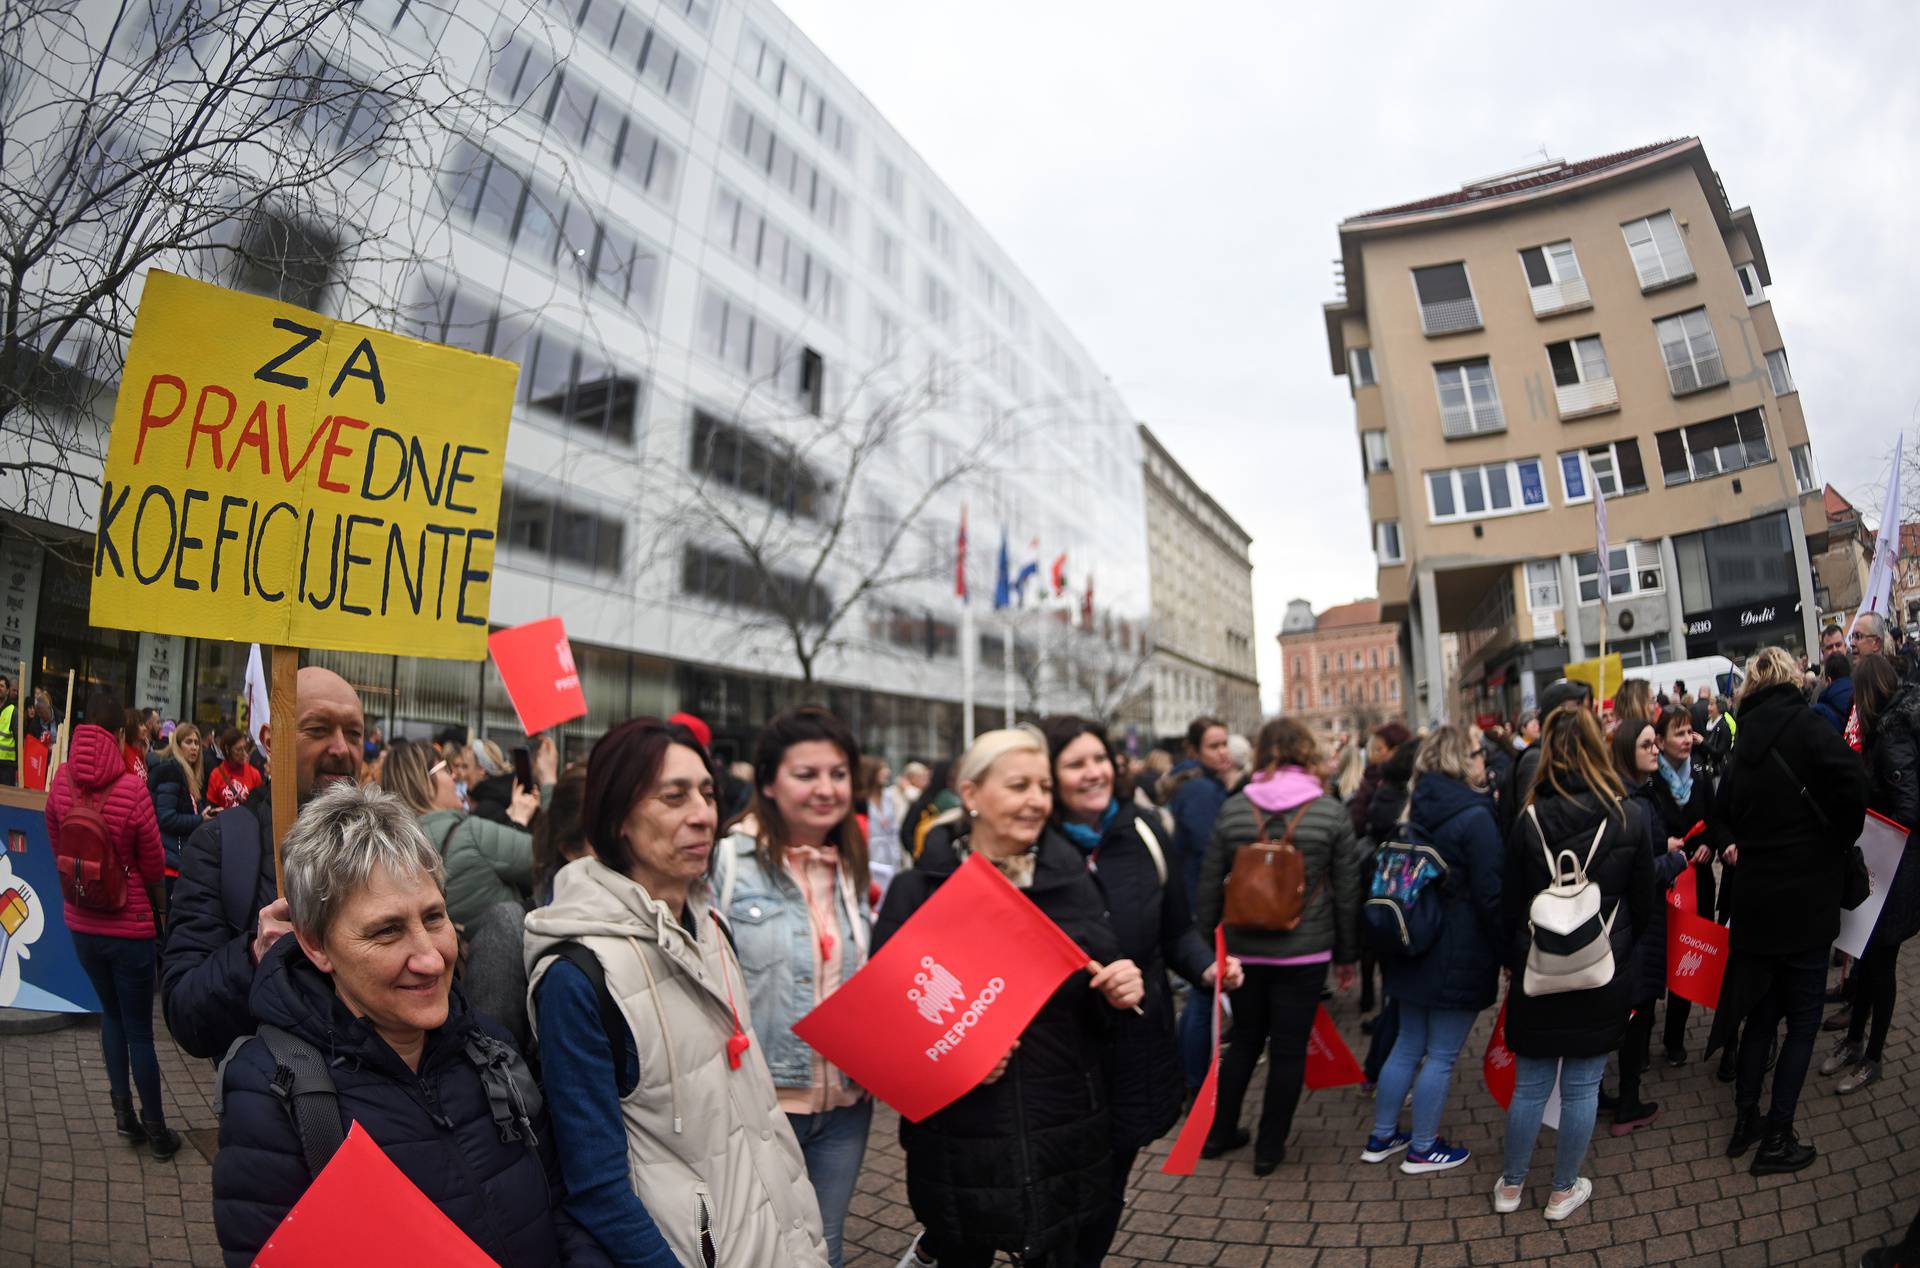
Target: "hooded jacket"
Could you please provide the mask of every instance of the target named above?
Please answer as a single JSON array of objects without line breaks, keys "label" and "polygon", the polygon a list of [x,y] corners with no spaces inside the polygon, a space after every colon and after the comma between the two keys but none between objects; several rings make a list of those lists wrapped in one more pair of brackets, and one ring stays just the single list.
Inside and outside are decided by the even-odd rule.
[{"label": "hooded jacket", "polygon": [[1737,706],[1738,739],[1715,797],[1716,818],[1726,839],[1738,847],[1732,896],[1730,945],[1734,952],[1779,956],[1825,948],[1837,937],[1845,865],[1863,826],[1868,796],[1867,770],[1857,754],[1806,705],[1798,686],[1783,683],[1751,694]]},{"label": "hooded jacket", "polygon": [[1170,770],[1161,785],[1163,800],[1174,821],[1173,848],[1190,907],[1197,902],[1197,891],[1204,859],[1216,820],[1230,793],[1222,781],[1197,760],[1189,758],[1179,763]]},{"label": "hooded jacket", "polygon": [[[537,1036],[541,1028],[539,987],[561,942],[577,942],[597,959],[635,1047],[639,1078],[617,1102],[625,1128],[630,1185],[668,1245],[686,1266],[703,1264],[702,1232],[710,1239],[718,1264],[823,1268],[827,1261],[820,1214],[799,1148],[758,1044],[747,1045],[737,1069],[729,1065],[728,1040],[750,1026],[746,983],[711,910],[705,881],[695,883],[687,901],[685,922],[638,884],[591,856],[571,862],[555,875],[553,903],[527,915],[525,944],[531,1020]],[[556,1140],[563,1156],[570,1146],[565,1119],[556,1124]]]},{"label": "hooded jacket", "polygon": [[1358,959],[1357,928],[1364,870],[1346,809],[1336,798],[1326,795],[1318,781],[1296,768],[1286,768],[1270,779],[1255,778],[1245,790],[1229,799],[1219,815],[1206,856],[1195,915],[1196,926],[1207,940],[1224,916],[1226,884],[1238,850],[1259,838],[1259,820],[1265,819],[1270,840],[1279,841],[1297,812],[1293,843],[1303,856],[1307,891],[1299,925],[1289,933],[1227,927],[1226,942],[1230,952],[1240,957],[1287,958],[1330,953],[1334,963],[1351,963]]},{"label": "hooded jacket", "polygon": [[1812,705],[1813,711],[1829,723],[1837,733],[1843,733],[1853,708],[1854,684],[1850,676],[1831,681],[1820,692],[1816,703]]},{"label": "hooded jacket", "polygon": [[[280,1027],[315,1046],[329,1065],[343,1127],[358,1123],[411,1182],[488,1255],[504,1266],[606,1261],[585,1232],[555,1222],[561,1192],[545,1110],[532,1114],[533,1140],[503,1140],[477,1066],[467,1053],[467,1041],[476,1030],[508,1043],[502,1032],[470,1011],[457,985],[450,990],[447,1021],[427,1035],[418,1070],[410,1069],[364,1018],[355,1017],[336,996],[329,978],[310,963],[293,937],[283,937],[265,956],[249,997],[258,1021]],[[276,1088],[277,1061],[261,1039],[241,1045],[221,1069],[220,1147],[213,1166],[214,1216],[217,1237],[228,1265],[249,1265],[313,1180],[288,1103]]]},{"label": "hooded jacket", "polygon": [[164,854],[153,806],[144,779],[130,775],[117,737],[99,726],[84,724],[75,727],[69,759],[56,771],[44,810],[50,842],[58,843],[62,821],[78,801],[96,806],[104,819],[117,858],[127,874],[125,905],[116,912],[101,912],[67,904],[64,917],[71,932],[126,938],[152,939],[157,931],[146,887],[164,879]]},{"label": "hooded jacket", "polygon": [[204,803],[200,798],[198,789],[193,788],[190,774],[178,760],[167,758],[149,766],[148,784],[163,845],[166,867],[177,872],[186,841],[202,822],[200,811]]},{"label": "hooded jacket", "polygon": [[442,854],[446,867],[446,896],[449,914],[458,926],[476,922],[491,907],[503,901],[527,902],[532,886],[532,835],[512,824],[504,825],[476,814],[453,810],[433,810],[419,817],[422,831]]},{"label": "hooded jacket", "polygon": [[[1669,836],[1684,836],[1698,818],[1676,828],[1669,819],[1685,818],[1689,808],[1707,796],[1708,776],[1697,771],[1688,806],[1678,806],[1659,772],[1630,791],[1630,796],[1644,808],[1647,826],[1647,847],[1652,860],[1655,901],[1644,926],[1637,933],[1634,951],[1633,1005],[1651,1007],[1667,990],[1667,910],[1671,899],[1670,888],[1687,866],[1689,857],[1700,840],[1689,843],[1683,851],[1668,851],[1667,843]],[[1696,889],[1701,914],[1712,917],[1714,895],[1710,863],[1697,869],[1708,877],[1705,887]]]},{"label": "hooded jacket", "polygon": [[1388,995],[1418,1007],[1480,1011],[1496,1001],[1502,925],[1501,891],[1505,852],[1489,796],[1450,776],[1431,771],[1421,774],[1412,787],[1410,822],[1423,833],[1450,868],[1439,897],[1444,905],[1440,938],[1419,958],[1388,957],[1383,960]]},{"label": "hooded jacket", "polygon": [[[901,1121],[909,1203],[917,1218],[945,1242],[1003,1250],[1040,1262],[1072,1246],[1082,1226],[1096,1219],[1109,1202],[1111,1137],[1102,1067],[1115,1012],[1077,971],[1058,988],[1023,1031],[1002,1079],[976,1088],[917,1123]],[[1105,964],[1120,953],[1101,894],[1077,848],[1049,828],[1036,843],[1033,883],[1021,893],[1095,959]],[[964,841],[958,822],[933,827],[916,867],[894,878],[873,932],[875,954],[960,866]]]}]

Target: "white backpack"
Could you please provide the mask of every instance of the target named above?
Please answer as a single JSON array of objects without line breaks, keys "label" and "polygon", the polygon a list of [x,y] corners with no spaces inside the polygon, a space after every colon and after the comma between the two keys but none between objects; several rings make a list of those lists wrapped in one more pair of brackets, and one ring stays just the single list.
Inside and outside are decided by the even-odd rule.
[{"label": "white backpack", "polygon": [[1599,886],[1586,875],[1607,826],[1605,819],[1596,830],[1584,862],[1572,849],[1561,850],[1557,857],[1545,837],[1531,804],[1524,812],[1541,842],[1550,878],[1549,885],[1534,896],[1529,909],[1530,945],[1523,976],[1523,989],[1530,997],[1592,989],[1610,984],[1616,972],[1609,933],[1619,910],[1604,920],[1601,916],[1602,896]]}]

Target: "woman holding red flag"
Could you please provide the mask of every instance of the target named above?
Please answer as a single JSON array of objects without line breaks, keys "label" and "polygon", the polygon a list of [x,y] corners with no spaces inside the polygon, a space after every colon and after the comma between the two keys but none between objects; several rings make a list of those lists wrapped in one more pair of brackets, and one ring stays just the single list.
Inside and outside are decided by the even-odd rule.
[{"label": "woman holding red flag", "polygon": [[[1683,854],[1692,869],[1698,914],[1710,917],[1715,908],[1716,887],[1712,859],[1721,842],[1716,832],[1712,781],[1693,759],[1699,736],[1693,731],[1690,711],[1677,708],[1663,713],[1654,725],[1659,754],[1652,779],[1647,784],[1647,803],[1655,813],[1654,837],[1662,855],[1672,850]],[[1667,1065],[1677,1069],[1687,1061],[1685,1033],[1692,1005],[1686,999],[1668,994],[1663,1035]]]},{"label": "woman holding red flag", "polygon": [[1054,786],[1046,740],[1035,730],[1023,727],[983,733],[961,759],[954,772],[962,807],[932,826],[915,867],[895,877],[873,932],[875,953],[972,855],[982,855],[1094,960],[1098,971],[1074,975],[1055,992],[980,1086],[918,1123],[902,1122],[909,1204],[925,1228],[901,1262],[954,1268],[984,1268],[1003,1249],[1031,1268],[1078,1264],[1104,1246],[1112,1166],[1108,1098],[1098,1073],[1119,1011],[1135,1008],[1144,996],[1143,975],[1132,961],[1117,958],[1119,943],[1107,915],[1107,904],[1078,849],[1049,826]]}]

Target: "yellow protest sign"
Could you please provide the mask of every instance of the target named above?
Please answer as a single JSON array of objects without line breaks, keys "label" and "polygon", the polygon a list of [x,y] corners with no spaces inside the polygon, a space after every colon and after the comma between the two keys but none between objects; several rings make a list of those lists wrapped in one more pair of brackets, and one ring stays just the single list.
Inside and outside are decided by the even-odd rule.
[{"label": "yellow protest sign", "polygon": [[1586,683],[1594,693],[1593,698],[1596,703],[1612,699],[1624,681],[1622,659],[1618,653],[1611,653],[1604,657],[1568,663],[1561,672],[1569,680]]},{"label": "yellow protest sign", "polygon": [[99,626],[292,646],[472,659],[485,658],[489,598],[505,446],[518,367],[509,362],[324,317],[290,305],[155,271],[147,277],[116,405],[96,529],[90,619]]}]

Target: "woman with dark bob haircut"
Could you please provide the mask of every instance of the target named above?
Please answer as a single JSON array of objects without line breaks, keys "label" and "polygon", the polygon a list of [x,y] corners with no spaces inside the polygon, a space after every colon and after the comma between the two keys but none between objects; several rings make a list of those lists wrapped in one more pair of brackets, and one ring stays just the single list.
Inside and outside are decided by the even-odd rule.
[{"label": "woman with dark bob haircut", "polygon": [[865,964],[871,935],[866,842],[854,812],[854,781],[862,759],[859,745],[847,725],[824,708],[809,705],[779,713],[761,730],[754,747],[752,801],[721,842],[714,863],[717,904],[732,928],[748,985],[754,1037],[771,1071],[779,1099],[800,1145],[821,1211],[830,1264],[840,1268],[842,1230],[864,1155],[873,1106],[866,1092],[793,1033],[793,1026]]},{"label": "woman with dark bob haircut", "polygon": [[706,878],[717,829],[714,776],[706,751],[687,728],[644,717],[618,725],[597,742],[589,759],[580,821],[593,852],[562,867],[553,878],[553,901],[527,916],[525,953],[529,971],[529,1013],[537,1036],[570,1213],[625,1265],[790,1264],[821,1268],[828,1262],[818,1209],[798,1145],[777,1100],[765,1057],[746,1031],[747,985],[710,898]]}]

